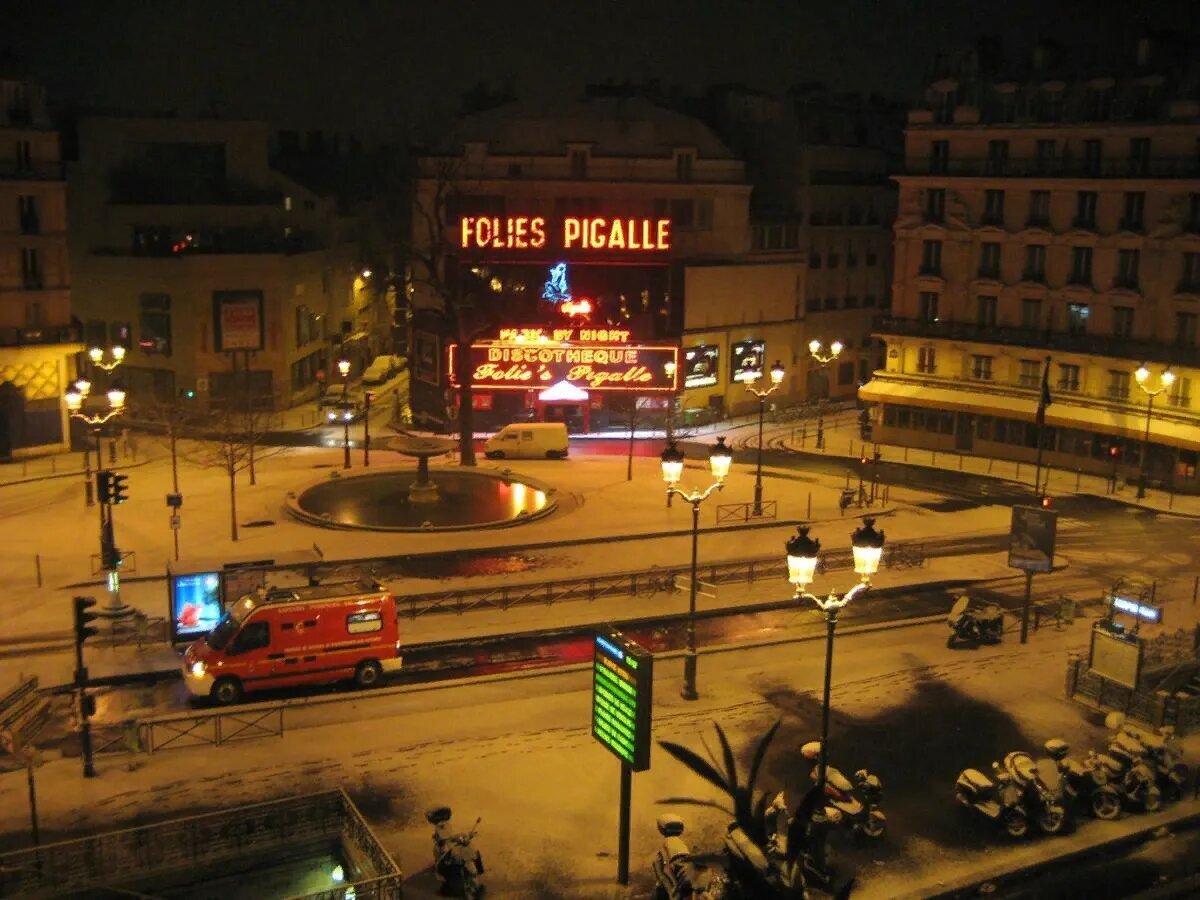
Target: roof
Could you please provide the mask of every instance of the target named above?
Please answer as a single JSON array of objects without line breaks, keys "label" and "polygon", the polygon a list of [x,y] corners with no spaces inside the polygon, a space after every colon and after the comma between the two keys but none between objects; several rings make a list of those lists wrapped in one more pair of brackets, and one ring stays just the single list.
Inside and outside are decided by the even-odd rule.
[{"label": "roof", "polygon": [[435,148],[436,152],[459,154],[466,143],[481,142],[489,144],[489,154],[503,156],[562,156],[569,144],[590,144],[593,156],[640,157],[669,157],[675,148],[695,148],[700,158],[733,160],[737,157],[709,128],[698,119],[660,107],[642,98],[595,98],[563,104],[511,103],[463,118]]}]

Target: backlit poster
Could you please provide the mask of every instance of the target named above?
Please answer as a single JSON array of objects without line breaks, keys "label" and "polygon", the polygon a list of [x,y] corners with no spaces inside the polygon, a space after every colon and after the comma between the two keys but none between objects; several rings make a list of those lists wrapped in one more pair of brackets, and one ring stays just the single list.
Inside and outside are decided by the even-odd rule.
[{"label": "backlit poster", "polygon": [[712,345],[700,345],[684,349],[684,388],[690,388],[714,385],[718,382],[719,347]]},{"label": "backlit poster", "polygon": [[765,342],[760,340],[747,340],[734,343],[731,347],[731,383],[752,382],[762,377],[765,355]]},{"label": "backlit poster", "polygon": [[191,640],[202,636],[213,630],[223,613],[221,598],[221,581],[217,572],[172,575],[171,594],[172,635],[175,640]]}]

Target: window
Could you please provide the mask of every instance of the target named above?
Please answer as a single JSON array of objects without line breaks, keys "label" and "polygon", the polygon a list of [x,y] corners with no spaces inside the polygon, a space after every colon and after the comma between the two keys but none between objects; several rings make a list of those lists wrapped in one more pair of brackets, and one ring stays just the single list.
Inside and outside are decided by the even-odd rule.
[{"label": "window", "polygon": [[29,329],[39,329],[45,327],[45,310],[43,305],[39,300],[34,300],[27,303],[25,313],[25,327]]},{"label": "window", "polygon": [[1168,395],[1168,401],[1171,406],[1181,408],[1190,408],[1190,378],[1180,377],[1175,380],[1170,389]]},{"label": "window", "polygon": [[978,277],[985,278],[1000,278],[1001,243],[995,242],[986,242],[981,244],[981,251]]},{"label": "window", "polygon": [[691,181],[693,172],[694,154],[687,152],[679,152],[676,157],[676,176],[678,181]]},{"label": "window", "polygon": [[809,297],[806,301],[806,310],[811,312],[820,311],[822,307],[821,299],[818,297]]},{"label": "window", "polygon": [[838,366],[838,385],[844,385],[849,384],[853,382],[855,377],[855,364],[853,361],[842,363]]},{"label": "window", "polygon": [[996,325],[997,309],[998,298],[995,296],[981,295],[977,297],[977,324],[984,327],[992,327]]},{"label": "window", "polygon": [[876,266],[878,261],[876,252],[873,246],[867,246],[865,254],[865,266],[872,267]]},{"label": "window", "polygon": [[918,349],[917,366],[917,372],[925,374],[932,374],[936,373],[936,350],[932,347],[922,347]]},{"label": "window", "polygon": [[1028,225],[1033,226],[1045,226],[1050,224],[1050,191],[1031,191],[1030,198],[1030,207]]},{"label": "window", "polygon": [[818,269],[822,268],[822,256],[819,250],[815,248],[810,250],[809,259],[809,265],[810,269]]},{"label": "window", "polygon": [[1149,138],[1132,138],[1130,142],[1129,175],[1144,175],[1149,174],[1150,163],[1151,143]]},{"label": "window", "polygon": [[43,285],[39,250],[34,248],[23,248],[21,257],[22,263],[22,286],[26,289],[40,289]]},{"label": "window", "polygon": [[1144,225],[1144,214],[1145,192],[1125,192],[1124,197],[1124,211],[1121,226],[1124,230],[1137,231],[1143,230]]},{"label": "window", "polygon": [[1200,290],[1200,253],[1192,252],[1183,253],[1183,263],[1179,289],[1185,291],[1195,291]]},{"label": "window", "polygon": [[870,378],[872,369],[870,360],[866,358],[860,358],[858,362],[858,380],[860,384],[865,384]]},{"label": "window", "polygon": [[1176,312],[1176,345],[1182,347],[1195,347],[1197,343],[1197,314],[1186,312]]},{"label": "window", "polygon": [[1092,229],[1096,228],[1096,218],[1097,196],[1096,192],[1088,191],[1082,191],[1077,193],[1077,208],[1074,226],[1078,228]]},{"label": "window", "polygon": [[1072,265],[1068,283],[1090,286],[1092,281],[1092,261],[1093,251],[1091,247],[1073,247],[1072,252]]},{"label": "window", "polygon": [[1045,267],[1046,245],[1027,245],[1024,280],[1034,282],[1045,282]]},{"label": "window", "polygon": [[[131,330],[130,323],[126,321],[116,321],[109,324],[109,343],[114,346],[121,346],[127,349],[131,346]],[[105,342],[101,342],[102,347]]]},{"label": "window", "polygon": [[1138,288],[1140,251],[1133,249],[1120,249],[1118,253],[1118,265],[1116,279],[1117,286],[1128,288]]},{"label": "window", "polygon": [[834,296],[827,296],[824,301],[824,309],[829,310],[838,308],[838,299]]},{"label": "window", "polygon": [[990,140],[988,146],[987,174],[997,175],[1003,174],[1006,168],[1008,158],[1009,142],[1005,140]]},{"label": "window", "polygon": [[949,142],[946,140],[934,140],[931,145],[930,170],[931,174],[945,174],[948,170],[949,148]]},{"label": "window", "polygon": [[971,377],[976,380],[992,380],[992,372],[993,356],[973,355],[971,358],[972,362],[971,371]]},{"label": "window", "polygon": [[1077,392],[1080,390],[1080,366],[1069,364],[1059,364],[1059,378],[1057,384],[1057,388],[1062,391]]},{"label": "window", "polygon": [[310,307],[306,305],[299,305],[295,311],[296,347],[302,347],[309,343],[321,339],[321,317],[313,313]]},{"label": "window", "polygon": [[1061,121],[1064,103],[1063,92],[1048,90],[1042,93],[1038,100],[1038,117],[1041,122],[1056,122]]},{"label": "window", "polygon": [[945,191],[942,187],[926,190],[926,198],[925,217],[927,221],[936,222],[940,222],[944,221],[945,198]]},{"label": "window", "polygon": [[1100,176],[1102,168],[1102,141],[1098,139],[1089,139],[1084,141],[1083,166],[1083,174],[1087,176]]},{"label": "window", "polygon": [[1200,232],[1200,193],[1190,193],[1189,195],[1187,219],[1185,225],[1185,229],[1192,233]]},{"label": "window", "polygon": [[171,303],[169,295],[158,293],[143,293],[139,299],[139,330],[138,347],[146,354],[158,354],[169,358],[172,352],[171,317]]},{"label": "window", "polygon": [[853,243],[848,241],[847,245],[846,264],[848,268],[853,268],[858,266],[858,256]]},{"label": "window", "polygon": [[1085,335],[1087,328],[1087,322],[1090,311],[1087,304],[1070,303],[1067,307],[1067,329],[1069,334],[1074,335]]},{"label": "window", "polygon": [[1114,337],[1129,338],[1133,337],[1133,327],[1134,309],[1130,307],[1113,307],[1113,333]]},{"label": "window", "polygon": [[265,621],[247,623],[237,635],[230,650],[231,655],[243,653],[269,646],[270,642],[270,623]]},{"label": "window", "polygon": [[103,347],[107,344],[108,338],[107,322],[100,320],[88,320],[85,325],[84,330],[84,343],[88,348],[95,347]]},{"label": "window", "polygon": [[379,611],[351,613],[346,618],[347,630],[348,634],[358,634],[381,631],[382,627],[382,617]]},{"label": "window", "polygon": [[571,177],[575,179],[585,179],[587,176],[588,160],[588,151],[583,149],[574,149],[570,151],[570,165]]},{"label": "window", "polygon": [[27,140],[17,140],[15,146],[15,156],[16,170],[19,172],[31,172],[33,167],[31,142]]},{"label": "window", "polygon": [[1042,364],[1037,360],[1026,360],[1024,359],[1019,361],[1019,374],[1018,378],[1020,386],[1027,387],[1035,387],[1039,386],[1041,379],[1041,368]]},{"label": "window", "polygon": [[1036,156],[1035,160],[1037,173],[1042,174],[1052,174],[1054,170],[1054,166],[1056,154],[1056,141],[1052,139],[1043,139],[1036,142]]},{"label": "window", "polygon": [[858,296],[847,294],[844,299],[844,308],[849,309],[858,308],[859,304]]},{"label": "window", "polygon": [[862,304],[864,308],[874,308],[877,304],[877,298],[872,294],[869,293],[864,295]]},{"label": "window", "polygon": [[838,267],[839,263],[839,257],[837,253],[832,251],[827,254],[826,261],[827,267],[830,269],[834,269]]},{"label": "window", "polygon": [[941,261],[942,241],[926,240],[923,241],[921,269],[920,273],[926,275],[941,275]]},{"label": "window", "polygon": [[1004,218],[1004,208],[1005,192],[1001,190],[990,189],[985,191],[985,208],[983,218],[983,224],[1002,225]]},{"label": "window", "polygon": [[1038,329],[1041,325],[1041,317],[1040,315],[1041,303],[1040,299],[1026,298],[1021,299],[1021,327],[1025,329],[1034,330]]},{"label": "window", "polygon": [[920,292],[919,299],[918,318],[922,321],[932,323],[938,321],[938,307],[939,295],[934,292]]},{"label": "window", "polygon": [[37,234],[41,231],[38,211],[37,197],[29,195],[19,195],[18,200],[18,217],[20,232],[24,234]]},{"label": "window", "polygon": [[1130,373],[1125,371],[1119,371],[1109,370],[1109,382],[1107,390],[1107,395],[1109,399],[1124,401],[1128,399],[1130,387]]}]

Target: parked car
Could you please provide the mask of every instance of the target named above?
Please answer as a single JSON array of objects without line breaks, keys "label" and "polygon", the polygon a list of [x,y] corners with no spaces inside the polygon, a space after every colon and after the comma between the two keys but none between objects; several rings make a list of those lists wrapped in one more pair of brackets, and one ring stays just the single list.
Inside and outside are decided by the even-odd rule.
[{"label": "parked car", "polygon": [[369,385],[381,384],[387,381],[398,371],[397,358],[391,355],[381,355],[376,357],[364,372],[362,378],[363,383]]}]

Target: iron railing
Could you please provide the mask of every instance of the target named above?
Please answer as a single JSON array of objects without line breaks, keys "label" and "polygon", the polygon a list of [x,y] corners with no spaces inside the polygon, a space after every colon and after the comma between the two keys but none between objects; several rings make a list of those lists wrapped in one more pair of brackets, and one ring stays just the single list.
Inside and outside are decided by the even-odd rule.
[{"label": "iron railing", "polygon": [[248,707],[210,712],[173,714],[142,719],[139,723],[141,745],[149,753],[168,749],[204,745],[218,746],[235,741],[271,736],[283,737],[283,705],[271,705],[266,707]]},{"label": "iron railing", "polygon": [[777,501],[762,501],[759,505],[759,513],[754,513],[754,504],[750,502],[727,504],[721,504],[716,507],[716,525],[732,522],[746,522],[766,519],[773,520],[777,518]]}]

